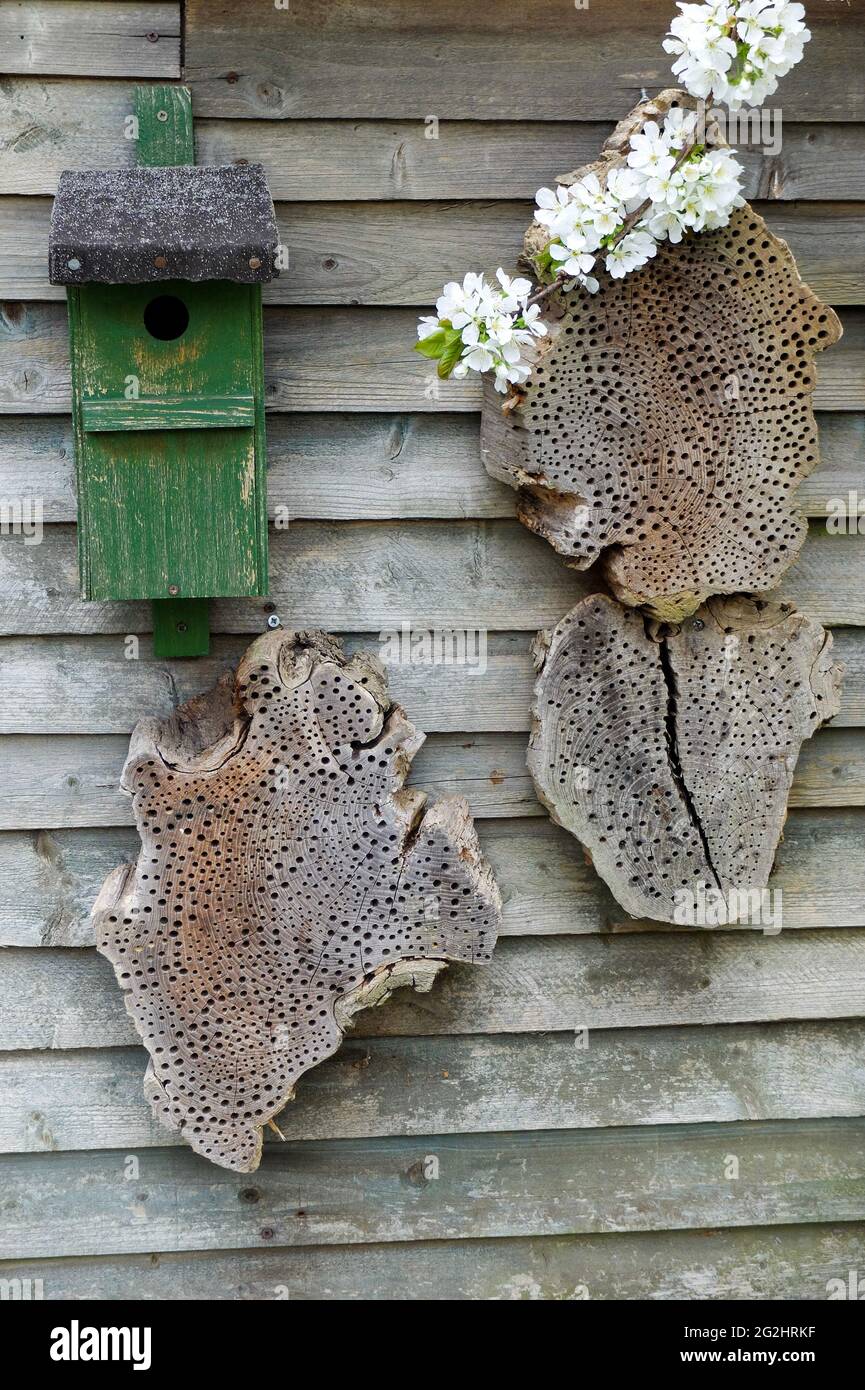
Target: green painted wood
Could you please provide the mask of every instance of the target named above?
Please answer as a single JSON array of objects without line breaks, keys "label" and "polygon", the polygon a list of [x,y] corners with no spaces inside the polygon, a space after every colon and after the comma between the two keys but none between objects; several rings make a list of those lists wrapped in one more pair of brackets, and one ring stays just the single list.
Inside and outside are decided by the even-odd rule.
[{"label": "green painted wood", "polygon": [[177,659],[209,655],[210,646],[209,598],[170,598],[153,601],[153,642],[154,656]]},{"label": "green painted wood", "polygon": [[[128,389],[144,400],[185,398],[196,410],[200,396],[253,398],[257,329],[253,287],[244,284],[168,281],[158,284],[79,286],[73,365],[75,412],[79,420],[79,497],[84,499],[83,530],[85,597],[92,599],[243,596],[266,592],[264,532],[259,523],[254,412],[246,413],[251,424],[202,435],[197,427],[143,430],[126,433],[87,433],[84,401],[90,402],[91,416],[106,400],[110,424],[116,401]],[[152,338],[142,327],[147,306],[161,296],[177,297],[187,308],[190,323],[180,342]]]},{"label": "green painted wood", "polygon": [[211,396],[194,399],[186,397],[167,397],[152,399],[84,399],[81,404],[84,432],[94,432],[205,428],[249,427],[255,424],[255,408],[252,396]]},{"label": "green painted wood", "polygon": [[[267,551],[261,307],[260,287],[221,282],[164,281],[147,285],[82,285],[69,293],[73,408],[79,500],[79,555],[83,597],[90,599],[150,599],[171,605],[154,611],[154,650],[159,657],[193,656],[208,651],[206,598],[260,596],[267,591]],[[151,167],[194,162],[191,103],[186,89],[156,86],[137,89],[138,162]],[[154,322],[155,307],[173,303],[174,322]]]},{"label": "green painted wood", "polygon": [[195,163],[195,155],[191,96],[188,88],[176,86],[142,85],[135,89],[135,112],[138,122],[138,163],[151,167],[162,167]]}]

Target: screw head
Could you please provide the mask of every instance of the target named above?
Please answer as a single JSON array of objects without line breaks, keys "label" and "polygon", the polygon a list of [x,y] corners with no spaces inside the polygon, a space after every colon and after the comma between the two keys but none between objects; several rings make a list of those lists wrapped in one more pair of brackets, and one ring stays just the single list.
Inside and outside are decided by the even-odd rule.
[{"label": "screw head", "polygon": [[179,633],[185,633],[188,631],[188,627],[187,623],[183,622],[178,622],[176,625],[176,631]]},{"label": "screw head", "polygon": [[254,271],[260,268],[262,263],[260,258],[254,256],[249,259],[248,264],[250,268]]},{"label": "screw head", "polygon": [[160,109],[156,114],[157,120],[161,122],[167,122],[168,118],[168,111],[164,109]]},{"label": "screw head", "polygon": [[146,38],[148,42],[153,43],[157,43],[160,37],[158,31],[150,31],[146,33]]},{"label": "screw head", "polygon": [[67,268],[73,271],[77,271],[81,269],[81,261],[76,257],[71,257],[67,262]]},{"label": "screw head", "polygon": [[701,630],[704,628],[705,624],[703,620],[698,618],[694,618],[692,625],[693,629],[697,630]]},{"label": "screw head", "polygon": [[177,596],[179,593],[179,586],[176,584],[170,584],[168,587],[168,592],[170,596]]},{"label": "screw head", "polygon": [[274,630],[280,626],[280,617],[276,614],[270,614],[267,619],[267,627]]}]

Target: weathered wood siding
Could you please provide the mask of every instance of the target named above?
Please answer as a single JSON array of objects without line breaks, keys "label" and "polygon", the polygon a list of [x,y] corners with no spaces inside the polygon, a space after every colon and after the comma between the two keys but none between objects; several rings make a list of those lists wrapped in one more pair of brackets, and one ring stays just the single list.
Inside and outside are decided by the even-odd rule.
[{"label": "weathered wood siding", "polygon": [[[627,919],[567,836],[546,820],[524,767],[534,629],[556,621],[590,584],[514,521],[514,494],[487,478],[479,462],[477,383],[428,390],[425,364],[411,349],[416,314],[454,273],[513,263],[536,187],[592,155],[616,118],[669,78],[660,44],[673,0],[498,3],[320,0],[279,9],[269,0],[186,0],[186,4],[48,0],[0,8],[0,499],[42,499],[44,542],[0,535],[0,757],[0,1169],[5,1215],[0,1274],[44,1280],[45,1297],[220,1298],[826,1298],[826,1284],[865,1262],[865,534],[826,534],[827,500],[865,491],[865,188],[862,5],[810,0],[811,45],[774,100],[784,117],[780,150],[745,150],[750,195],[791,247],[812,287],[840,310],[846,337],[817,367],[824,467],[801,488],[811,533],[781,592],[831,628],[847,672],[840,718],[803,749],[772,886],[783,888],[784,932],[675,930]],[[364,1016],[343,1052],[307,1077],[253,1179],[210,1167],[153,1123],[140,1091],[144,1060],[107,964],[95,955],[86,914],[101,877],[135,849],[129,804],[116,788],[130,727],[141,713],[162,713],[228,667],[274,607],[285,624],[320,625],[377,649],[380,628],[481,626],[489,629],[486,668],[390,666],[391,689],[430,736],[413,769],[416,785],[468,795],[505,896],[504,939],[488,972],[454,969],[432,991]],[[215,603],[211,657],[169,664],[152,659],[147,606],[78,601],[65,306],[45,275],[50,199],[62,168],[133,162],[124,127],[136,79],[182,79],[192,87],[199,161],[262,160],[269,175],[292,268],[265,291],[270,510],[289,508],[290,529],[272,531],[271,599]]]}]

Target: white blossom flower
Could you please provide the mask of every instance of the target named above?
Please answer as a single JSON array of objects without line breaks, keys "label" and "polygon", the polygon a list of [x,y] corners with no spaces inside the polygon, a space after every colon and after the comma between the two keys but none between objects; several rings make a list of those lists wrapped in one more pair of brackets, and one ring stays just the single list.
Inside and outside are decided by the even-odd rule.
[{"label": "white blossom flower", "polygon": [[630,149],[627,159],[628,166],[632,169],[641,171],[644,175],[658,176],[668,173],[672,170],[675,160],[669,149],[669,145],[656,122],[651,120],[646,123],[641,132],[631,136]]},{"label": "white blossom flower", "polygon": [[470,370],[480,373],[493,372],[497,389],[507,391],[508,385],[524,382],[528,377],[537,351],[537,341],[547,333],[547,327],[540,318],[540,306],[527,304],[533,288],[532,282],[522,277],[511,277],[500,267],[496,273],[496,284],[490,284],[479,274],[467,274],[462,283],[449,281],[437,302],[437,316],[422,316],[418,325],[418,350],[429,358],[438,359],[440,375],[464,378]]},{"label": "white blossom flower", "polygon": [[745,101],[758,105],[776,90],[778,80],[800,61],[810,34],[804,23],[804,6],[789,0],[730,0],[726,3],[709,0],[704,4],[679,3],[680,15],[672,20],[668,37],[663,42],[664,49],[674,55],[673,71],[691,94],[700,97],[712,96],[736,111]]},{"label": "white blossom flower", "polygon": [[625,235],[619,243],[608,251],[605,258],[605,263],[607,270],[613,279],[623,278],[632,271],[643,265],[657,253],[657,243],[647,231],[635,230]]},{"label": "white blossom flower", "polygon": [[651,235],[656,241],[669,240],[672,244],[677,244],[681,241],[685,228],[685,223],[679,212],[667,207],[661,207],[657,211],[653,208],[648,215],[648,219],[646,224]]}]

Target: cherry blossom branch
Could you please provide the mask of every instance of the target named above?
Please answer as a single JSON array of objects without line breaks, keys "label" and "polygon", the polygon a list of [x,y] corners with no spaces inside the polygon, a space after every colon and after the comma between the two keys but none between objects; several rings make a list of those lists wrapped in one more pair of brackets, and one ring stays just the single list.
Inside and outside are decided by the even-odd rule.
[{"label": "cherry blossom branch", "polygon": [[[636,225],[653,204],[651,198],[647,198],[625,218],[619,230],[607,245],[607,250],[613,250]],[[572,275],[560,273],[553,282],[532,294],[527,301],[527,307],[540,303],[569,280],[574,279]],[[700,127],[698,120],[693,140],[687,142],[676,159],[671,172],[675,173],[691,156],[701,142],[698,134]],[[711,92],[703,105],[704,121],[705,111],[711,109],[713,98]]]}]

